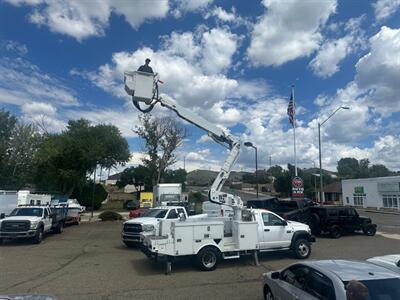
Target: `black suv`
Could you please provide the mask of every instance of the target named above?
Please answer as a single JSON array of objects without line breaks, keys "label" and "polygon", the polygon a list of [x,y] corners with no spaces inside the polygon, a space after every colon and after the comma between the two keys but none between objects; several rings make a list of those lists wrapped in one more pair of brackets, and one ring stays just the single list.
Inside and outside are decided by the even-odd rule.
[{"label": "black suv", "polygon": [[375,235],[377,225],[372,223],[371,218],[359,216],[355,208],[351,207],[335,206],[321,206],[317,207],[310,207],[304,213],[308,215],[302,217],[307,219],[306,223],[309,225],[313,233],[314,234],[318,235],[322,233],[329,233],[332,238],[338,238],[345,233],[352,233],[362,230],[364,234],[371,236]]}]

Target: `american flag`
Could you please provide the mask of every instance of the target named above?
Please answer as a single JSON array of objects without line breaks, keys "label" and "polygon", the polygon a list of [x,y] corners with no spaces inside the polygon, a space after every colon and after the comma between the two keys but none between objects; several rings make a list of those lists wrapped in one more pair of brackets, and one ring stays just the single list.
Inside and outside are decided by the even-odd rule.
[{"label": "american flag", "polygon": [[293,91],[292,92],[290,98],[289,105],[288,103],[287,113],[289,117],[289,121],[294,128],[295,124],[295,107]]}]

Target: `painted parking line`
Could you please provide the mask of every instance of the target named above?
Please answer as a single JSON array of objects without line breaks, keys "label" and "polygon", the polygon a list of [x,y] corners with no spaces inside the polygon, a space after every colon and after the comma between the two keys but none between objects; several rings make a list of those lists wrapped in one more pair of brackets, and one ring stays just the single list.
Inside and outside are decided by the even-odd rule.
[{"label": "painted parking line", "polygon": [[377,232],[377,234],[383,236],[383,237],[393,239],[400,240],[400,234],[396,234],[381,232]]}]

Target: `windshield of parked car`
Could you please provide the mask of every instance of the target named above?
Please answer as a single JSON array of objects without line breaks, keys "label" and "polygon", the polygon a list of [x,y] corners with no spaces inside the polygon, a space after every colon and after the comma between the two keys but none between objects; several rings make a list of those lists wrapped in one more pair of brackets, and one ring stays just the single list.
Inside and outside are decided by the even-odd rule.
[{"label": "windshield of parked car", "polygon": [[10,216],[34,216],[41,217],[43,213],[43,208],[16,208],[11,212]]},{"label": "windshield of parked car", "polygon": [[160,218],[164,218],[166,214],[168,211],[168,209],[150,209],[146,214],[145,216],[148,217]]},{"label": "windshield of parked car", "polygon": [[[391,300],[395,300],[400,299],[400,278],[391,278],[387,279],[371,280],[360,281],[368,288],[369,296],[368,300],[376,300],[380,299]],[[348,282],[344,282],[345,286],[346,286]]]}]

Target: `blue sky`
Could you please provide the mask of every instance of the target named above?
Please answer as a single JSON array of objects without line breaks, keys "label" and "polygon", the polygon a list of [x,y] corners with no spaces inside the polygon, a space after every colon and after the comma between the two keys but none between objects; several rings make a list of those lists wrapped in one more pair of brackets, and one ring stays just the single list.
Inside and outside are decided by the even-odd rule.
[{"label": "blue sky", "polygon": [[[115,124],[128,139],[133,156],[131,164],[140,163],[142,143],[132,131],[137,122],[138,112],[134,110],[123,90],[123,71],[138,68],[147,56],[152,59],[152,66],[165,82],[160,92],[186,107],[258,146],[261,167],[268,167],[268,156],[272,157],[273,164],[293,163],[292,129],[286,115],[291,83],[295,84],[298,126],[297,130],[299,167],[309,167],[318,161],[317,124],[341,105],[351,106],[349,111],[341,110],[323,126],[323,165],[332,171],[341,157],[369,158],[372,163],[382,163],[395,170],[400,170],[400,97],[400,0],[361,1],[307,0],[222,1],[214,0],[143,0],[132,1],[114,0],[91,1],[55,0],[8,0],[0,2],[0,106],[47,131],[61,131],[68,120],[84,117],[95,123],[105,122]],[[175,167],[181,167],[185,155],[188,168],[218,169],[226,157],[225,150],[207,139],[204,132],[184,123],[190,135],[177,154],[180,160]],[[252,149],[244,149],[235,169],[250,169],[254,166]],[[158,116],[175,114],[158,107],[153,113]]]}]

